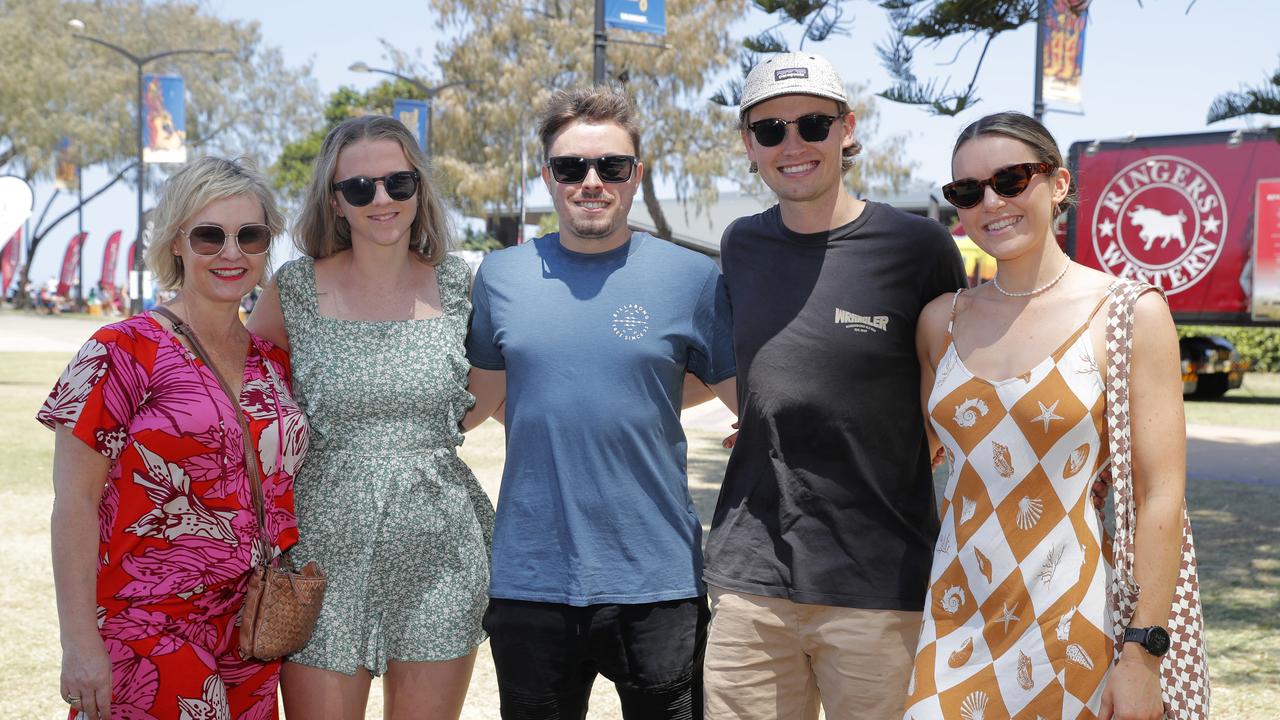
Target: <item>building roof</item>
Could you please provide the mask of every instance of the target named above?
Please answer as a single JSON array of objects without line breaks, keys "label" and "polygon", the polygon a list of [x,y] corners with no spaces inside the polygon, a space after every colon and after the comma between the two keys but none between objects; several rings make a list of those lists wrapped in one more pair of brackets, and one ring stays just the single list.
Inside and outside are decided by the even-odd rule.
[{"label": "building roof", "polygon": [[[658,199],[672,231],[672,240],[678,244],[714,257],[720,256],[720,242],[724,231],[733,220],[762,212],[776,203],[775,195],[767,190],[758,195],[744,192],[720,192],[716,203],[699,210],[694,203],[685,203],[674,198]],[[865,198],[880,201],[908,212],[945,221],[948,215],[954,216],[954,209],[940,201],[941,189],[927,185],[916,185],[895,195]],[[641,196],[637,194],[628,217],[628,224],[632,229],[656,234],[656,227]],[[537,223],[542,216],[555,212],[553,205],[528,207],[526,213],[528,222]]]}]

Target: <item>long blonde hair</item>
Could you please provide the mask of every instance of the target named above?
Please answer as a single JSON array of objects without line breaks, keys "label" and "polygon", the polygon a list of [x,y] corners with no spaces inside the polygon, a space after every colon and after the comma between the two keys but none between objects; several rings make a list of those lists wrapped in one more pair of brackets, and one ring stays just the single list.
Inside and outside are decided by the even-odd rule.
[{"label": "long blonde hair", "polygon": [[302,208],[293,226],[294,244],[301,252],[313,258],[324,258],[351,247],[351,230],[347,219],[338,216],[334,208],[335,196],[332,188],[338,157],[343,149],[361,140],[394,140],[399,144],[406,158],[420,178],[416,199],[417,211],[410,230],[410,249],[431,265],[438,264],[445,256],[449,248],[450,229],[443,205],[429,179],[427,160],[409,130],[395,118],[378,115],[367,115],[346,120],[329,132],[316,159],[312,178],[307,190]]}]

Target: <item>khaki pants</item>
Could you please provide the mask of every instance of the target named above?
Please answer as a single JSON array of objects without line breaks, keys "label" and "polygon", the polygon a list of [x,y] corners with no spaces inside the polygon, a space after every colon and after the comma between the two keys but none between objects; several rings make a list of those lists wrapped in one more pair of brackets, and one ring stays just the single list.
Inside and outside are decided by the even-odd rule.
[{"label": "khaki pants", "polygon": [[705,659],[705,715],[707,720],[815,720],[820,702],[828,720],[901,720],[921,622],[921,612],[858,609],[796,603],[790,600],[746,594],[711,586],[712,614]]}]

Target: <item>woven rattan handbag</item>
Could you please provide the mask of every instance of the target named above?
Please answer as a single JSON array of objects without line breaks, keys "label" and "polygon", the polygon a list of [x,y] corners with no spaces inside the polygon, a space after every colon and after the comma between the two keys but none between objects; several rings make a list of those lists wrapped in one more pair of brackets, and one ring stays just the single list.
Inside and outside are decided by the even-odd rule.
[{"label": "woven rattan handbag", "polygon": [[261,543],[258,554],[261,559],[250,575],[240,626],[240,650],[242,655],[263,660],[272,660],[300,650],[310,637],[320,610],[328,578],[313,560],[299,570],[295,569],[287,552],[271,558],[271,543],[266,526],[262,483],[251,435],[238,400],[221,374],[213,364],[189,325],[165,308],[154,308],[154,312],[171,320],[174,332],[186,338],[195,353],[213,374],[235,409],[244,445],[244,463],[252,490]]},{"label": "woven rattan handbag", "polygon": [[[1134,307],[1139,296],[1157,288],[1137,282],[1122,282],[1116,290],[1107,318],[1106,335],[1107,369],[1107,420],[1111,459],[1111,477],[1116,529],[1113,545],[1114,574],[1109,592],[1113,615],[1116,659],[1123,647],[1122,638],[1133,617],[1140,591],[1134,575],[1134,554],[1136,515],[1131,460],[1129,393]],[[1182,517],[1182,550],[1180,567],[1167,626],[1171,643],[1160,664],[1161,688],[1166,718],[1170,720],[1198,720],[1208,717],[1210,689],[1196,561],[1189,520],[1184,502]]]}]

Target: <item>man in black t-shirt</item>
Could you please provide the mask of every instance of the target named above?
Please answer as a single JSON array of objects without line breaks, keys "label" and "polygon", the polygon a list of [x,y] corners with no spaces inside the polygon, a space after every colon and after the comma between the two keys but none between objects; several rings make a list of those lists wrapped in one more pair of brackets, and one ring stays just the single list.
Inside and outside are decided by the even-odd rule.
[{"label": "man in black t-shirt", "polygon": [[763,61],[746,78],[741,106],[742,136],[752,168],[777,195],[778,204],[759,215],[740,218],[725,231],[721,262],[733,309],[741,424],[708,537],[704,575],[714,602],[706,659],[706,718],[814,718],[820,701],[828,718],[901,718],[938,526],[920,396],[920,379],[914,339],[917,314],[933,298],[964,285],[963,267],[955,244],[939,223],[853,197],[841,181],[860,148],[842,82],[827,60],[809,53],[787,53]]}]

